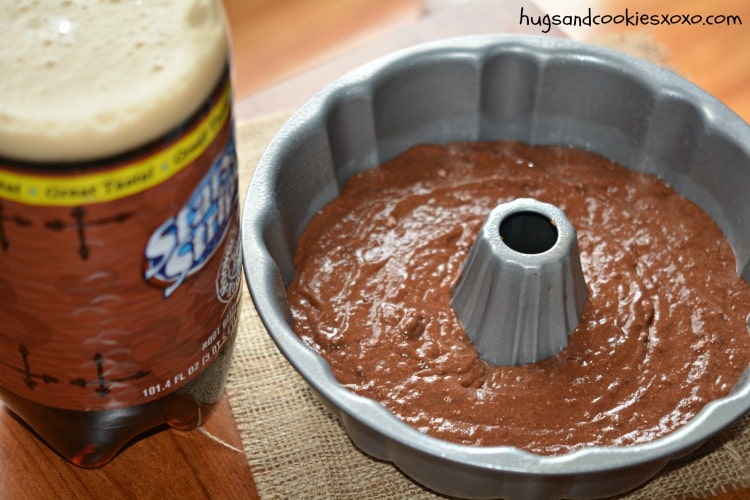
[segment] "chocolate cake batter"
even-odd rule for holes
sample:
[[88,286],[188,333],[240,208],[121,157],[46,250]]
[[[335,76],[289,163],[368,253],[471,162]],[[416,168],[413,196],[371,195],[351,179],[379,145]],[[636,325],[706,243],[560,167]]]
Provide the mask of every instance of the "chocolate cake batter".
[[[367,170],[351,179],[340,195],[315,216],[300,239],[295,259],[297,274],[287,290],[298,336],[327,359],[337,379],[351,390],[381,402],[398,417],[423,432],[454,442],[479,445],[511,445],[542,454],[559,454],[587,446],[626,445],[652,440],[685,424],[710,401],[727,395],[750,362],[750,334],[746,323],[750,309],[750,286],[737,275],[734,254],[713,220],[653,176],[633,172],[590,152],[560,147],[531,147],[520,143],[500,142],[417,146],[378,168]],[[494,366],[480,359],[450,306],[451,290],[478,230],[492,207],[519,197],[530,197],[559,206],[576,228],[588,295],[581,322],[571,336],[569,346],[553,358],[522,366]]]

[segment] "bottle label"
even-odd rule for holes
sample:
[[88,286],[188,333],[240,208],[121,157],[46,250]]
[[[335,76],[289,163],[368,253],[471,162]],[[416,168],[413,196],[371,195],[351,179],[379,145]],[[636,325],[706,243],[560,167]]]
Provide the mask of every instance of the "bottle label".
[[211,258],[224,239],[228,228],[233,219],[237,196],[237,176],[236,157],[233,149],[227,149],[216,158],[207,175],[203,178],[186,203],[175,215],[168,218],[150,237],[145,248],[146,265],[145,278],[159,286],[163,285],[165,298],[170,296],[184,281],[187,277],[199,271]]
[[145,403],[181,388],[210,365],[236,330],[239,312],[241,270],[236,152],[232,125],[230,80],[227,73],[203,106],[181,126],[163,138],[139,150],[104,161],[45,166],[0,161],[0,386],[22,397],[47,406],[76,410],[114,409]]

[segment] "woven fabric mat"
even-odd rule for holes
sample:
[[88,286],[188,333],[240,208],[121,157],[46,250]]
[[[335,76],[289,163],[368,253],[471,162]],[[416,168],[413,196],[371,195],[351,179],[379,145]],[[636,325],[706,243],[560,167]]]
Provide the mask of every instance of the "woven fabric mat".
[[[349,439],[341,424],[317,399],[303,380],[278,350],[259,319],[248,293],[245,290],[237,342],[226,389],[252,471],[261,498],[367,498],[378,499],[407,498],[413,499],[442,498],[416,484],[390,463],[375,460],[358,450]],[[662,472],[643,487],[620,498],[639,499],[703,498],[741,488],[750,488],[750,413],[685,458],[671,461]],[[245,193],[254,168],[266,147],[289,115],[283,114],[237,123],[237,134],[241,193]]]

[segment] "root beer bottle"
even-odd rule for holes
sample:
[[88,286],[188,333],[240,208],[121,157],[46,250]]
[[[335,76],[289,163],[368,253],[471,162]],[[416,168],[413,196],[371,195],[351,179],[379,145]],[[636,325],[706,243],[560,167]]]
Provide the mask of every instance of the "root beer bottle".
[[226,30],[220,2],[205,0],[87,2],[82,0],[38,7],[34,1],[2,2],[0,18],[8,21],[0,51],[3,69],[0,79],[0,399],[58,453],[81,467],[98,467],[108,462],[128,442],[145,431],[164,424],[184,430],[198,426],[208,417],[221,395],[237,329],[240,293],[240,260],[237,167],[231,105],[232,93]]

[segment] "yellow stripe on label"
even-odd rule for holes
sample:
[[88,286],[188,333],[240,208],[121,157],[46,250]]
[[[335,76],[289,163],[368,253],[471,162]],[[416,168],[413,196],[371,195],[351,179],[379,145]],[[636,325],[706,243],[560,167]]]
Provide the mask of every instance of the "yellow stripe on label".
[[227,85],[220,97],[207,116],[192,130],[166,149],[145,158],[109,171],[71,176],[41,176],[7,171],[0,169],[0,199],[18,202],[30,205],[57,206],[74,206],[107,202],[133,195],[163,183],[184,169],[203,153],[214,140],[230,116],[231,106],[231,86]]

